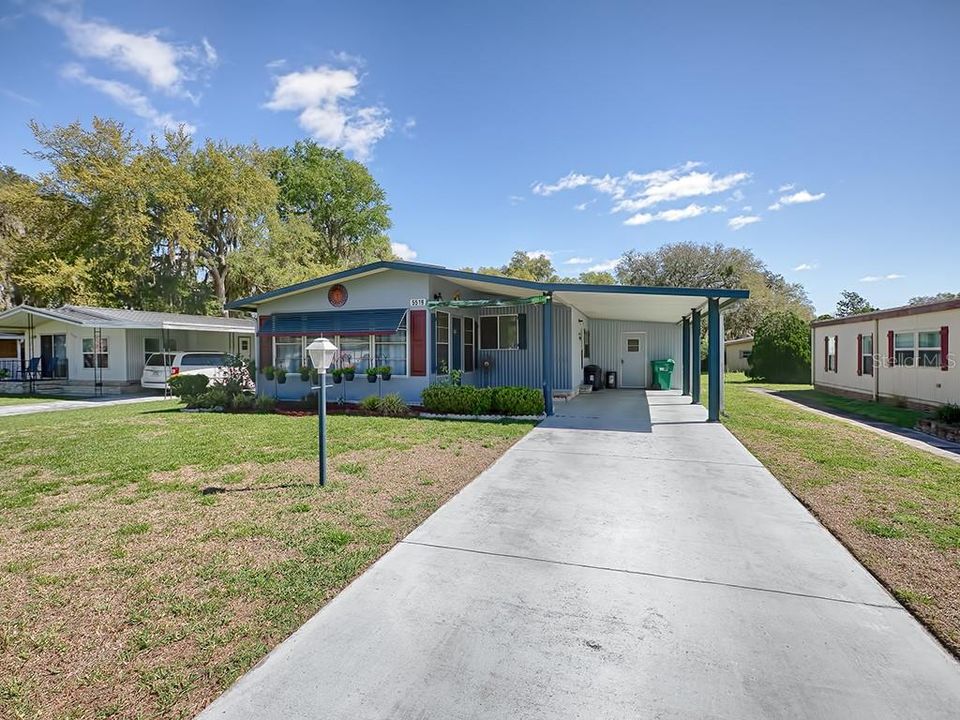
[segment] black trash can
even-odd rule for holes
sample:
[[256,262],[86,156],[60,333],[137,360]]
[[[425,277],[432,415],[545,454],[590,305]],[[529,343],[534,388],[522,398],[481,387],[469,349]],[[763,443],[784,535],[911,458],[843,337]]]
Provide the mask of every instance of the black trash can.
[[597,365],[591,365],[584,366],[583,383],[591,386],[593,390],[599,390],[603,388],[603,378],[601,368]]
[[617,386],[617,371],[607,371],[605,374],[606,381],[605,384],[606,388],[611,389],[615,389]]

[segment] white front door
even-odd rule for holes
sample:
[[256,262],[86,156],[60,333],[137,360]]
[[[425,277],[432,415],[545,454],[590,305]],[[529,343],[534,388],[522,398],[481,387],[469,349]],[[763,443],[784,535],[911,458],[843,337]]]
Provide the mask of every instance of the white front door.
[[621,340],[621,369],[620,386],[627,388],[644,388],[647,384],[647,358],[646,333],[623,333]]

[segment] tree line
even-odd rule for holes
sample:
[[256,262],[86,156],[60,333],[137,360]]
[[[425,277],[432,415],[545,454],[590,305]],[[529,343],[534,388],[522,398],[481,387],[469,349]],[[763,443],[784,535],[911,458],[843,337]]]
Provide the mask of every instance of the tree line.
[[23,302],[44,307],[68,303],[204,314],[222,314],[228,301],[375,260],[394,258],[386,232],[391,225],[385,194],[364,165],[345,157],[342,152],[305,140],[280,149],[207,140],[197,145],[182,131],[141,142],[117,120],[95,118],[88,129],[79,123],[50,128],[30,123],[39,149],[30,154],[50,168],[31,179],[6,166],[0,169],[0,309]]

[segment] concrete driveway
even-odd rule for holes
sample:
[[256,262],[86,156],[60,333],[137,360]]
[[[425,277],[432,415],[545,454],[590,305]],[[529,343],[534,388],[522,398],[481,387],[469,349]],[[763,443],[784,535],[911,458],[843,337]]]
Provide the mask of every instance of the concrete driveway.
[[159,401],[170,398],[155,394],[142,394],[120,397],[83,398],[55,400],[43,400],[36,403],[8,405],[0,406],[0,417],[58,411],[96,408],[145,402]]
[[960,666],[722,426],[703,423],[705,412],[672,393],[606,391],[557,406],[557,416],[543,423],[351,585],[202,714],[202,718],[456,719],[461,718],[732,718],[956,718],[960,700]]

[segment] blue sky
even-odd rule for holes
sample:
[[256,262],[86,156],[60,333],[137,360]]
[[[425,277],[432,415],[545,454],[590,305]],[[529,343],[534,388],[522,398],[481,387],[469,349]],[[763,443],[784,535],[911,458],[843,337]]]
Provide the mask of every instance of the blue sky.
[[503,263],[514,249],[549,253],[562,275],[611,264],[623,251],[686,240],[748,247],[790,280],[803,282],[820,312],[832,310],[841,289],[855,289],[879,306],[898,305],[914,295],[960,289],[957,195],[960,152],[960,2],[739,2],[509,2],[249,3],[0,2],[0,161],[31,173],[41,168],[23,152],[33,147],[27,121],[57,124],[99,115],[118,117],[144,136],[176,121],[189,124],[195,136],[279,146],[310,135],[366,161],[394,205],[392,239],[419,260],[457,267]]

